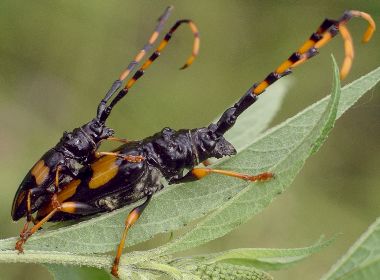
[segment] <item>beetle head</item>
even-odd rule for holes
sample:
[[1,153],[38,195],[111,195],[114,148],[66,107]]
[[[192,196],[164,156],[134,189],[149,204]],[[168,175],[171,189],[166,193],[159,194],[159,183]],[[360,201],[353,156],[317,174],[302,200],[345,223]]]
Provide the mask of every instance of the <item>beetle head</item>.
[[56,146],[62,147],[71,153],[74,158],[83,159],[79,161],[85,161],[92,156],[93,152],[97,149],[101,140],[105,139],[113,135],[114,131],[110,129],[96,119],[93,120],[84,125],[79,128],[74,129],[72,132],[65,132],[58,145]]
[[201,162],[207,159],[212,157],[219,158],[226,156],[236,155],[236,151],[232,144],[227,141],[223,136],[217,136],[211,129],[207,128],[201,128],[192,131],[193,142],[197,151],[199,159]]

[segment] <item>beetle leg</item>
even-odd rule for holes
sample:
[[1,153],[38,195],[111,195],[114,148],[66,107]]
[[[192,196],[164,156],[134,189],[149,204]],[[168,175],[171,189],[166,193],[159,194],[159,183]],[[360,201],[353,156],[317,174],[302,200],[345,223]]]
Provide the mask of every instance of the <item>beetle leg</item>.
[[[23,229],[20,234],[21,239],[23,239],[23,236],[27,236],[28,228],[31,221],[34,225],[38,224],[38,222],[32,215],[31,198],[33,193],[37,192],[37,193],[41,191],[41,188],[34,188],[29,190],[28,190],[26,198],[26,213],[27,221],[24,225]],[[59,187],[59,177],[62,166],[58,164],[56,171],[54,185],[55,188],[54,193],[58,193]],[[22,249],[18,251],[22,251]]]
[[61,203],[57,200],[57,196],[55,193],[52,198],[52,202],[53,208],[50,212],[35,224],[32,228],[28,230],[25,226],[23,231],[20,235],[20,239],[16,242],[15,249],[22,253],[23,251],[23,246],[25,242],[47,222],[58,212],[62,212],[66,213],[73,214],[89,215],[100,211],[96,208],[88,204],[83,203],[79,202],[67,202]]
[[126,143],[130,143],[131,141],[127,139],[115,137],[109,137],[103,140],[115,141],[116,142]]
[[54,193],[58,193],[59,187],[59,178],[60,172],[62,168],[62,166],[60,165],[58,165],[56,170],[55,181],[54,183],[55,189]]
[[32,193],[30,189],[27,194],[27,201],[26,199],[27,208],[26,213],[27,211],[27,222],[30,222],[31,221],[33,217],[32,218],[31,202],[31,195]]
[[137,155],[126,155],[114,152],[101,152],[97,151],[96,153],[95,151],[95,156],[98,158],[102,156],[109,155],[109,156],[113,156],[121,158],[124,160],[131,162],[137,163],[143,161],[145,158],[143,156]]
[[125,243],[126,238],[129,230],[135,223],[141,215],[143,211],[151,200],[152,195],[148,195],[146,201],[142,204],[141,205],[134,208],[128,215],[125,221],[125,226],[120,242],[118,246],[117,251],[112,268],[111,273],[116,277],[118,277],[118,268],[120,260]]
[[222,170],[209,168],[205,167],[207,168],[194,168],[183,177],[169,183],[180,183],[194,181],[199,180],[212,173],[228,176],[237,178],[252,182],[265,181],[270,179],[274,177],[274,174],[270,172],[266,172],[255,175],[251,175],[240,173],[234,171]]
[[35,219],[32,215],[31,204],[31,200],[32,190],[29,190],[27,194],[26,205],[27,205],[26,214],[27,220],[20,234],[20,236],[24,235],[28,230],[30,222],[34,222],[32,223],[35,224],[37,223]]

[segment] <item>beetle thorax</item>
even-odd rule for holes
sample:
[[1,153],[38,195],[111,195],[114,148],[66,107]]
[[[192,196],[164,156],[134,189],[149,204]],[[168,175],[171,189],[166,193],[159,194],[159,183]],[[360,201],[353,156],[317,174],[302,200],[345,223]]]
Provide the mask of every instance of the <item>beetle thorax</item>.
[[72,132],[65,132],[59,143],[57,145],[55,150],[63,151],[67,154],[70,154],[73,158],[77,160],[81,163],[85,163],[90,158],[91,158],[98,147],[101,140],[105,139],[113,135],[113,130],[110,129],[96,119],[93,120],[82,126],[73,130]]
[[184,129],[176,131],[169,128],[164,128],[162,131],[144,140],[154,151],[148,153],[153,161],[158,163],[161,170],[168,177],[179,175],[185,169],[191,169],[201,163],[205,160],[212,157],[219,158],[226,156],[234,155],[236,151],[232,145],[222,137],[218,137],[208,128],[201,128],[189,130]]
[[165,173],[173,175],[176,173],[181,171],[185,168],[191,168],[193,165],[193,155],[191,147],[191,143],[189,135],[189,130],[182,130],[176,131],[172,129],[168,128],[164,128],[162,131],[156,134],[151,137],[146,139],[148,143],[150,142],[154,151],[155,159],[159,164],[161,170]]

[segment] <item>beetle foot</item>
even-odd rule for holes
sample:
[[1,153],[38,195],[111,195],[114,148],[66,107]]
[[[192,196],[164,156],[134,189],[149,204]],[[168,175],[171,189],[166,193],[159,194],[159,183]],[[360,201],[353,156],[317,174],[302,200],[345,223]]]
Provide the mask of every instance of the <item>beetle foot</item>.
[[27,232],[22,232],[20,235],[20,239],[16,242],[15,249],[16,250],[20,253],[24,253],[23,244],[24,246],[24,244],[31,235],[30,231],[25,231]]
[[243,178],[242,179],[254,182],[260,182],[269,180],[275,177],[275,175],[273,173],[269,172],[265,172],[260,174],[252,176],[246,176]]
[[111,273],[114,277],[119,278],[118,271],[118,266],[114,264],[112,268]]
[[22,253],[24,253],[23,246],[23,245],[25,242],[25,241],[21,239],[17,241],[15,246],[15,250],[17,250],[19,254]]
[[138,155],[137,156],[131,155],[120,155],[120,157],[121,157],[125,160],[129,162],[136,163],[138,163],[146,159],[142,156]]

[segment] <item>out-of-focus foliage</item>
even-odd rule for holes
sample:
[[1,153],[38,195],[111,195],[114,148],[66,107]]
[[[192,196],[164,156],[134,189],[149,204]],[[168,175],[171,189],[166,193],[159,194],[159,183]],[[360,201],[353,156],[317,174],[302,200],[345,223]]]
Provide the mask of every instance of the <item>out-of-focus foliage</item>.
[[379,242],[380,238],[380,219],[377,219],[359,239],[355,243],[348,251],[331,269],[321,280],[370,280],[378,278],[380,267],[380,246]]

